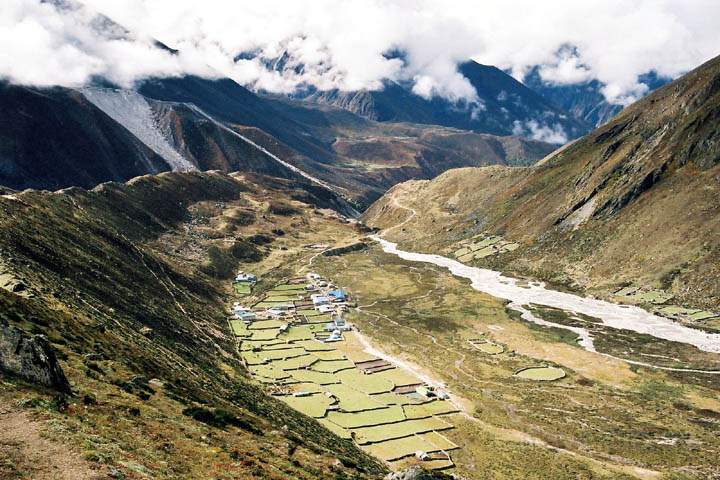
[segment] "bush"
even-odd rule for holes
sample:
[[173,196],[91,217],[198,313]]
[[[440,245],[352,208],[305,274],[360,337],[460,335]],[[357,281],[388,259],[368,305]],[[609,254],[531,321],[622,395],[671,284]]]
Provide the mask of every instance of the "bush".
[[294,207],[287,202],[279,201],[271,201],[268,208],[268,212],[278,215],[285,216],[289,216],[299,214],[300,210]]

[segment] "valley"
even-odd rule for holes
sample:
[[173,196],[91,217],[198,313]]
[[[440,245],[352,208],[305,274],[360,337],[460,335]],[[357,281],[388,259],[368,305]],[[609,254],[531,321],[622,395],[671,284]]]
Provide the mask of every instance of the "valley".
[[0,19],[7,29],[0,67],[0,480],[516,480],[720,480],[720,74],[719,37],[709,2],[652,2],[631,8],[609,6],[492,4],[266,2],[258,6],[211,2],[183,5],[63,0],[13,0]]

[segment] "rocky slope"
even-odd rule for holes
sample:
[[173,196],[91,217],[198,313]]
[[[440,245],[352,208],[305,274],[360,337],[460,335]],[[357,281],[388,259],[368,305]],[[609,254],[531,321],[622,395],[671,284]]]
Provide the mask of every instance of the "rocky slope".
[[422,212],[389,236],[433,251],[482,232],[497,234],[522,245],[513,252],[487,258],[480,263],[529,274],[605,295],[627,285],[656,287],[672,294],[678,302],[701,308],[720,309],[720,250],[714,240],[720,232],[719,200],[720,136],[717,126],[720,116],[720,58],[716,58],[623,110],[612,121],[531,168],[510,170],[497,167],[448,171],[431,182],[412,182],[397,186],[370,208],[365,217],[370,224],[385,227],[398,223],[410,215],[401,205]]

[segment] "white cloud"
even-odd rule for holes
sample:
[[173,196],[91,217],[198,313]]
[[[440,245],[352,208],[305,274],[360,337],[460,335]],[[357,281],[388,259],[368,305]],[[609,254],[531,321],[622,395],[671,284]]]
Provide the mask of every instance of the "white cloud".
[[[212,0],[85,0],[86,4],[132,30],[133,37],[104,38],[90,24],[91,14],[73,9],[60,13],[38,0],[4,0],[0,18],[0,76],[16,83],[78,85],[100,74],[124,85],[152,75],[223,74],[253,88],[285,93],[307,84],[323,89],[380,89],[385,79],[410,82],[417,94],[474,101],[474,91],[457,71],[456,63],[471,58],[509,70],[519,79],[530,68],[539,64],[543,80],[561,84],[597,79],[605,85],[604,94],[612,102],[625,103],[643,94],[645,87],[638,82],[638,75],[654,69],[661,75],[677,76],[720,53],[720,30],[716,25],[720,12],[718,0],[638,0],[630,4],[624,0],[555,0],[551,5],[533,0],[457,0],[449,3],[438,0],[266,0],[259,2]],[[282,74],[266,68],[266,62],[286,53],[288,62]],[[160,52],[150,46],[153,37],[181,51],[179,55]],[[393,50],[404,52],[403,58],[387,58],[383,54]],[[239,53],[253,51],[258,56],[234,61]]]
[[564,144],[568,142],[568,137],[561,124],[555,124],[551,126],[542,124],[535,120],[531,120],[523,123],[517,120],[513,122],[513,127],[512,134],[514,135],[525,136],[535,140],[556,144]]

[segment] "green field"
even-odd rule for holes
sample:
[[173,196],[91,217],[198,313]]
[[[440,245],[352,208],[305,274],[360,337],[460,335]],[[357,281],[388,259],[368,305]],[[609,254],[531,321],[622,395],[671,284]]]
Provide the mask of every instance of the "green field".
[[333,360],[329,361],[319,361],[314,364],[311,368],[316,371],[320,372],[335,373],[345,369],[349,369],[354,368],[354,364],[348,360]]
[[305,284],[280,284],[282,285],[277,285],[270,291],[273,292],[295,291],[299,290],[300,291],[305,291]]
[[277,303],[287,303],[295,301],[301,299],[296,295],[272,295],[267,297],[263,299],[264,302]]
[[405,420],[405,416],[401,407],[397,406],[390,406],[386,408],[375,410],[370,410],[354,413],[348,413],[332,411],[328,412],[327,419],[344,428],[350,429],[399,422]]
[[373,394],[391,392],[395,385],[388,379],[374,375],[369,375],[361,373],[358,369],[350,369],[341,371],[336,374],[339,379],[345,384],[349,385],[356,389],[369,394]]
[[339,401],[339,406],[342,411],[349,412],[357,412],[382,408],[386,406],[373,399],[366,394],[344,384],[334,384],[325,386],[325,389],[333,394]]
[[438,418],[432,417],[425,419],[409,420],[397,423],[377,426],[367,427],[352,430],[356,437],[357,443],[363,444],[380,442],[405,437],[416,434],[434,431],[439,431],[453,428],[452,425]]
[[252,334],[248,330],[247,326],[243,321],[239,320],[230,320],[230,324],[234,334],[239,337],[248,337]]
[[301,397],[287,396],[276,397],[288,404],[288,405],[306,415],[317,418],[324,417],[327,409],[334,401],[323,394],[313,394],[313,395]]
[[313,337],[311,330],[309,326],[303,325],[295,325],[290,327],[286,332],[280,335],[280,338],[288,342],[294,341],[305,340],[311,340]]
[[391,369],[371,374],[380,378],[385,379],[391,382],[396,386],[402,386],[413,385],[422,383],[419,379],[408,373],[403,370],[396,368]]
[[234,282],[233,287],[236,293],[240,295],[248,295],[253,292],[252,291],[252,286],[251,284],[242,282],[243,283],[235,283]]
[[251,323],[248,327],[249,330],[275,329],[287,323],[279,320],[261,320]]
[[321,385],[327,385],[340,382],[335,375],[329,373],[319,372],[311,370],[295,370],[287,372],[291,375],[291,377],[300,382],[309,382]]
[[315,356],[306,354],[298,357],[281,360],[273,361],[272,365],[277,368],[284,370],[289,370],[304,369],[313,366],[320,361]]
[[436,415],[440,415],[458,412],[459,410],[454,405],[447,401],[437,400],[421,404],[411,404],[403,406],[404,413],[408,419],[412,419],[425,418]]

